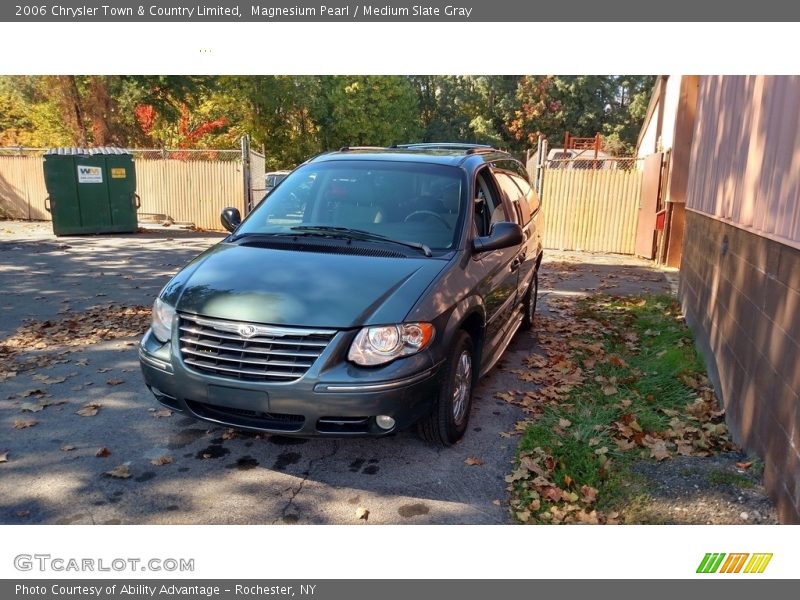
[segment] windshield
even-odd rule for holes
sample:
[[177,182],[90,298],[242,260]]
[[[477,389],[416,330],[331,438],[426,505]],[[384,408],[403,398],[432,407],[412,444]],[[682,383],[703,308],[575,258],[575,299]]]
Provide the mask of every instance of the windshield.
[[282,233],[291,234],[308,227],[333,227],[362,230],[395,240],[422,244],[433,249],[443,250],[453,248],[456,242],[462,203],[462,172],[456,167],[432,164],[382,161],[348,161],[311,163],[292,172],[280,186],[267,196],[237,230],[236,235]]

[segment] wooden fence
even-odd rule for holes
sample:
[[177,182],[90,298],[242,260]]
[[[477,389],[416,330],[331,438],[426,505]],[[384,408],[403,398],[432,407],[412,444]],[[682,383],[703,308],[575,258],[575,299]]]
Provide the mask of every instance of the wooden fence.
[[[140,217],[164,215],[178,222],[192,223],[202,229],[222,229],[219,218],[221,210],[227,206],[234,206],[244,210],[244,191],[240,160],[207,160],[135,159],[137,191],[141,199]],[[50,215],[45,209],[46,190],[43,173],[43,160],[41,156],[0,156],[0,217],[21,219],[50,220]]]
[[542,206],[544,226],[544,244],[546,248],[634,254],[642,175],[640,170],[634,167],[629,169],[590,169],[544,168],[542,184]]

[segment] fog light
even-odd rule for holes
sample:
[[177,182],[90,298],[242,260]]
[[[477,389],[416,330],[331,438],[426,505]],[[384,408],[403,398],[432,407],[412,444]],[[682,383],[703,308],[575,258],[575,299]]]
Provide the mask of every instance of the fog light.
[[380,415],[376,417],[376,423],[381,429],[388,430],[392,429],[395,425],[395,421],[392,417],[385,415]]

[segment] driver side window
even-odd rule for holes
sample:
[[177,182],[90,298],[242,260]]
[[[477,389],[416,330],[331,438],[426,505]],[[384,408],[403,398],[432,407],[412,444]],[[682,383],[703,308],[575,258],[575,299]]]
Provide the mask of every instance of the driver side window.
[[477,231],[477,235],[481,237],[488,235],[491,229],[491,226],[498,222],[502,222],[508,220],[505,210],[499,195],[493,185],[488,174],[488,169],[484,169],[476,175],[476,191],[474,203],[474,220]]

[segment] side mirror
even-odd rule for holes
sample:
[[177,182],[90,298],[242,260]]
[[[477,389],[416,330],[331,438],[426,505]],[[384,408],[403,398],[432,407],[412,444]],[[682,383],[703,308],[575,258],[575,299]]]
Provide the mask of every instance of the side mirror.
[[230,232],[234,232],[241,223],[242,220],[240,212],[237,208],[232,207],[228,207],[222,210],[220,219],[224,228]]
[[517,224],[509,222],[499,222],[492,226],[491,230],[488,236],[478,237],[473,240],[473,249],[474,253],[482,253],[520,245],[523,241],[523,233],[521,227]]

